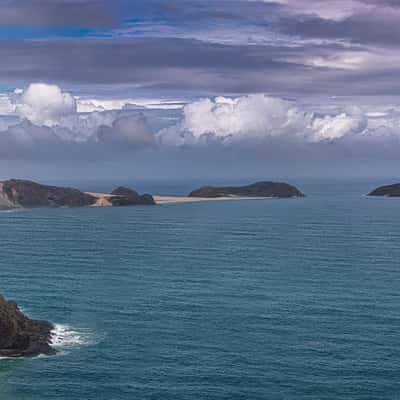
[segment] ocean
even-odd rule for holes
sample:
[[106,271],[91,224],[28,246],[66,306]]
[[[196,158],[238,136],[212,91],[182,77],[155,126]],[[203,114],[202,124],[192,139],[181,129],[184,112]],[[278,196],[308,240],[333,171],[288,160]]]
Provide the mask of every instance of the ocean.
[[284,200],[257,200],[176,204],[148,207],[55,209],[40,209],[0,213],[0,293],[17,301],[25,313],[36,319],[46,319],[56,324],[55,345],[59,351],[56,356],[16,360],[0,359],[0,400],[126,400],[277,399],[312,400],[398,399],[400,392],[400,199],[368,198],[363,195],[378,185],[392,182],[291,182],[307,193],[307,198]]

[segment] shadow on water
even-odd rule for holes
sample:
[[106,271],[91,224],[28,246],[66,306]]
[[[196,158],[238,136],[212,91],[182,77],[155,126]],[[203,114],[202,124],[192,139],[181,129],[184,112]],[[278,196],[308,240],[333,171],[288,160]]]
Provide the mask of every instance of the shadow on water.
[[5,397],[8,392],[9,388],[9,380],[13,373],[18,367],[20,365],[21,365],[22,360],[2,359],[0,359],[0,398],[2,399],[6,399],[6,397]]

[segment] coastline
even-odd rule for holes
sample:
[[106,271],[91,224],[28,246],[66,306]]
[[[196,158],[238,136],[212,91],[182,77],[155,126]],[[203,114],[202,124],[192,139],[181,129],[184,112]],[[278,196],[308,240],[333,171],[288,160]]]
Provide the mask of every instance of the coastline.
[[266,200],[273,199],[273,197],[257,197],[235,196],[228,196],[211,198],[209,197],[199,197],[177,196],[166,196],[154,195],[153,197],[157,205],[158,204],[162,204],[185,203],[199,202],[218,201],[224,201],[247,200]]
[[11,179],[4,181],[0,181],[0,209],[56,207],[81,207],[85,206],[96,207],[103,207],[164,204],[177,203],[186,203],[210,201],[257,200],[276,198],[304,197],[304,194],[295,187],[286,183],[278,182],[262,181],[244,186],[224,186],[220,187],[204,186],[194,190],[188,194],[176,195],[152,195],[148,193],[140,194],[135,190],[126,187],[120,186],[107,193],[92,191],[84,192],[76,188],[44,185],[33,181],[21,179]]
[[[217,201],[223,201],[246,200],[262,200],[273,199],[273,197],[258,197],[236,196],[228,196],[211,198],[205,197],[174,196],[153,195],[155,203],[160,205],[165,204],[188,203],[198,202]],[[118,197],[116,196],[105,193],[91,192],[84,192],[96,198],[98,200],[90,207],[104,207],[113,206],[109,199],[112,197]]]

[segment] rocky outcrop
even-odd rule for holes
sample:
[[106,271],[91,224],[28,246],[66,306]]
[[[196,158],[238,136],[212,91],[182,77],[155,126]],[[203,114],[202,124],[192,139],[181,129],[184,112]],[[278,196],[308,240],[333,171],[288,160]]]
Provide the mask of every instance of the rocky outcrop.
[[395,184],[391,185],[388,185],[379,187],[374,190],[367,195],[369,196],[375,196],[396,197],[400,197],[400,184]]
[[145,194],[141,195],[137,192],[129,188],[123,187],[118,187],[111,192],[111,196],[107,198],[113,206],[119,206],[142,205],[154,205],[155,203],[153,197],[149,194]]
[[113,190],[111,194],[91,193],[86,193],[74,188],[44,185],[27,180],[12,179],[0,182],[0,209],[26,208],[49,207],[64,207],[103,206],[155,205],[155,201],[150,194],[145,194],[141,195],[134,190],[124,187],[119,187]]
[[202,187],[193,191],[189,194],[189,197],[217,198],[220,197],[274,197],[281,198],[304,197],[304,194],[295,187],[286,183],[276,182],[258,182],[245,186],[236,186],[218,187],[208,186]]
[[5,208],[12,208],[25,207],[29,208],[42,207],[78,207],[92,205],[96,200],[94,197],[77,189],[64,187],[42,185],[28,180],[11,179],[0,183],[0,207]]
[[0,295],[0,357],[32,357],[41,354],[51,355],[56,352],[51,346],[51,339],[53,326],[50,322],[32,320],[25,316],[19,309],[15,302],[6,300]]

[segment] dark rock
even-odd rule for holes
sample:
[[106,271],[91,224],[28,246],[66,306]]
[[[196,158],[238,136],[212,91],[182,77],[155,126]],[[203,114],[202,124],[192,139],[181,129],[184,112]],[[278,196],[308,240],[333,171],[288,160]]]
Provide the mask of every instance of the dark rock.
[[112,195],[121,196],[127,196],[136,197],[140,196],[138,192],[132,189],[126,187],[120,186],[112,191],[111,193]]
[[16,303],[12,301],[7,301],[0,295],[0,357],[31,357],[43,354],[50,355],[56,352],[51,346],[51,337],[53,328],[52,324],[46,321],[42,321],[32,320],[25,316],[19,309]]
[[145,194],[141,195],[137,192],[129,188],[123,187],[118,187],[111,192],[112,197],[107,198],[113,206],[119,206],[142,205],[154,205],[155,203],[153,197],[149,194]]
[[77,189],[64,187],[42,185],[28,180],[11,179],[1,183],[2,189],[2,197],[7,200],[16,207],[26,207],[30,208],[39,207],[75,207],[86,206],[94,204],[96,200],[93,196],[82,192]]
[[377,196],[396,197],[400,197],[400,184],[394,184],[392,185],[382,186],[377,188],[368,194],[368,196]]
[[253,197],[276,197],[280,198],[303,197],[305,195],[295,187],[286,183],[274,182],[258,182],[245,186],[240,186],[236,187],[232,186],[224,187],[218,187],[206,186],[193,191],[188,195],[191,197],[198,197],[213,198],[234,196]]

